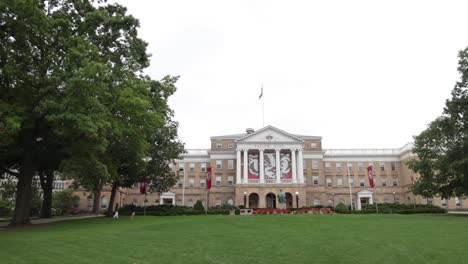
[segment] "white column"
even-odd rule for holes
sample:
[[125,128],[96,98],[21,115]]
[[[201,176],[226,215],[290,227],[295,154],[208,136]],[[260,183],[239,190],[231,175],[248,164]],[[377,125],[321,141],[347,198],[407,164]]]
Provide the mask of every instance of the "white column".
[[296,171],[297,173],[296,164],[296,154],[294,149],[291,149],[292,168],[292,177],[293,183],[297,183],[297,178]]
[[243,156],[244,161],[243,174],[243,183],[246,184],[248,183],[248,153],[248,149],[244,149],[243,153],[244,157]]
[[241,150],[239,149],[237,149],[236,166],[236,184],[240,184],[241,182]]
[[259,154],[260,158],[259,156],[260,162],[260,183],[263,184],[264,182],[264,158],[263,154],[264,156],[264,151],[263,149],[259,149]]
[[298,173],[299,183],[304,183],[303,166],[303,160],[302,149],[299,149],[298,152],[298,156],[297,160],[298,164]]
[[276,183],[281,183],[281,174],[280,157],[280,149],[276,149]]

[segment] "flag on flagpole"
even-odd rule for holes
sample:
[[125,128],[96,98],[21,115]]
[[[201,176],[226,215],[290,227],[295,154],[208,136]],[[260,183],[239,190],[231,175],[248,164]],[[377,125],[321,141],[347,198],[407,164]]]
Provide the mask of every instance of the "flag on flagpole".
[[368,166],[367,169],[368,174],[369,184],[371,188],[374,188],[373,170],[372,166]]
[[209,190],[211,189],[211,178],[212,168],[210,167],[208,167],[207,170],[206,186],[206,189]]
[[263,84],[261,88],[261,94],[260,92],[259,98],[260,100],[263,96]]

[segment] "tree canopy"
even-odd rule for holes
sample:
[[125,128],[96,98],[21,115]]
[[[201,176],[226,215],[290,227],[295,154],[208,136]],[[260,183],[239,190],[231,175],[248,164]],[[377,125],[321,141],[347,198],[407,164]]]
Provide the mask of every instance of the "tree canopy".
[[459,52],[459,65],[458,70],[461,75],[461,80],[457,82],[451,93],[451,98],[447,100],[442,115],[429,124],[428,128],[415,138],[413,150],[417,157],[409,161],[409,167],[420,176],[411,188],[414,193],[427,197],[439,196],[444,198],[455,197],[468,197],[468,88],[468,48],[466,48]]
[[171,126],[171,111],[166,101],[175,91],[175,77],[167,77],[157,82],[142,72],[149,64],[149,55],[146,51],[147,44],[138,37],[139,20],[126,13],[126,8],[118,4],[108,4],[103,1],[75,0],[53,1],[23,0],[5,0],[0,3],[0,172],[18,177],[16,207],[11,225],[22,225],[29,222],[29,210],[31,206],[31,185],[33,176],[45,172],[58,171],[74,179],[85,188],[98,192],[102,185],[113,182],[122,183],[122,177],[129,177],[134,180],[146,170],[145,158],[152,156],[155,133]]

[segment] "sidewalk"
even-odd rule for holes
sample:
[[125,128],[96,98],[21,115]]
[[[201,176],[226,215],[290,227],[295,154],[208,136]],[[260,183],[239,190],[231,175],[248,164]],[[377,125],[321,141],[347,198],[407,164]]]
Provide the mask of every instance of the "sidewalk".
[[468,214],[468,211],[448,211],[449,214]]
[[[46,218],[32,219],[31,221],[32,225],[44,224],[63,221],[80,219],[95,218],[103,217],[106,215],[85,215],[83,216],[74,216],[62,217]],[[4,222],[0,223],[0,229],[4,228],[8,226],[9,222]]]

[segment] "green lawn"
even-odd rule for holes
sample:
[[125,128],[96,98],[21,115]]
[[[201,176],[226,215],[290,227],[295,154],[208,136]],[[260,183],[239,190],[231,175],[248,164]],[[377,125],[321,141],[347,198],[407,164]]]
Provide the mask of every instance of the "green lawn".
[[217,216],[137,217],[132,221],[127,217],[117,219],[97,219],[77,220],[51,224],[47,226],[13,230],[0,231],[0,263],[243,263],[374,263],[468,263],[468,217],[445,215],[259,215],[255,216]]

